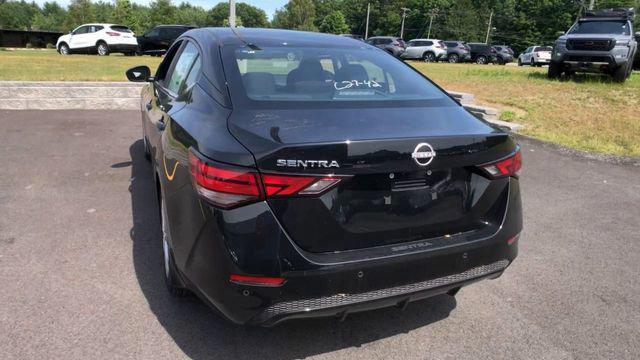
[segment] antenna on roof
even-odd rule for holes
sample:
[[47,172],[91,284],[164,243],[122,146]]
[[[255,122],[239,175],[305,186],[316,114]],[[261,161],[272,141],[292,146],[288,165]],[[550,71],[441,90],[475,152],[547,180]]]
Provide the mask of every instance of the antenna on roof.
[[236,31],[234,27],[230,27],[230,28],[232,31],[238,38],[241,41],[248,47],[253,50],[255,50],[257,51],[262,49],[258,47],[258,46],[252,43],[245,41],[243,37],[237,32]]

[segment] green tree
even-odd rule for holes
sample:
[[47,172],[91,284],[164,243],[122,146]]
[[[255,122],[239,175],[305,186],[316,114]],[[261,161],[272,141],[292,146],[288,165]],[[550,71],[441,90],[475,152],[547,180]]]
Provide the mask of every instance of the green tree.
[[115,0],[115,6],[112,12],[111,19],[112,22],[125,25],[135,30],[136,20],[133,13],[133,8],[131,2],[128,0]]
[[95,22],[95,16],[93,7],[90,0],[72,0],[68,8],[67,15],[64,24],[64,29],[70,31],[74,29],[78,26],[87,23]]
[[[252,27],[269,27],[269,22],[266,13],[261,9],[245,3],[236,3],[236,26]],[[222,2],[213,7],[208,14],[208,25],[215,26],[228,26],[229,8],[228,2]]]
[[34,17],[40,10],[35,3],[28,3],[24,1],[8,1],[0,5],[0,28],[22,30],[29,30],[32,26],[32,21]]
[[45,2],[42,7],[42,11],[37,13],[34,17],[33,20],[32,28],[37,30],[50,31],[64,31],[64,23],[66,16],[66,10],[61,7],[58,3],[54,2]]
[[107,23],[111,21],[112,15],[114,10],[114,6],[112,3],[103,1],[98,1],[93,3],[92,4],[93,12],[95,15],[95,22],[102,23]]
[[176,12],[177,8],[172,4],[171,0],[154,0],[150,5],[149,13],[151,26],[155,26],[161,24],[171,24],[176,22]]
[[208,21],[208,14],[202,7],[198,6],[194,6],[186,2],[182,2],[178,7],[176,13],[176,23],[184,25],[191,25],[201,27],[206,26]]
[[274,27],[299,30],[312,31],[317,31],[318,29],[315,24],[316,17],[314,4],[312,0],[290,0],[285,6],[284,8],[277,11],[274,16],[274,20],[272,23]]
[[335,11],[325,16],[319,28],[321,32],[336,34],[340,34],[349,32],[349,28],[345,21],[344,15],[339,11]]

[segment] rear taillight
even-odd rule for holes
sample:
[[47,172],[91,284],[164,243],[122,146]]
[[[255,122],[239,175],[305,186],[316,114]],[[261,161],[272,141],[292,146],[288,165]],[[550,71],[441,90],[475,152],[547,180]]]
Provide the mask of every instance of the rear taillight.
[[494,163],[487,164],[481,166],[491,177],[496,178],[506,176],[518,176],[518,173],[522,166],[522,161],[521,152],[519,149],[515,154],[509,157]]
[[116,32],[112,32],[108,31],[105,33],[110,36],[120,36],[120,33]]
[[243,204],[275,197],[317,195],[325,192],[337,184],[341,178],[330,176],[311,176],[268,174],[261,174],[253,168],[235,166],[209,161],[191,151],[189,161],[189,166],[195,190],[200,195],[216,206],[224,208],[231,208]]

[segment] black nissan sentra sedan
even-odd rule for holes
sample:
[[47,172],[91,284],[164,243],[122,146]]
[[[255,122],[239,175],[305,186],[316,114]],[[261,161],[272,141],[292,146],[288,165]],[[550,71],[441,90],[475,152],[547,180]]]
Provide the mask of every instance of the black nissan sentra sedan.
[[148,82],[141,94],[142,125],[146,154],[152,162],[163,233],[164,275],[170,292],[177,295],[193,293],[235,323],[269,325],[293,318],[332,316],[343,318],[349,313],[391,306],[405,307],[406,303],[438,294],[454,295],[461,287],[480,280],[497,278],[516,257],[522,217],[518,172],[521,166],[520,148],[507,133],[471,115],[430,80],[382,50],[359,41],[340,36],[283,30],[209,28],[186,31],[172,46],[153,77],[144,65],[127,71],[129,80]]

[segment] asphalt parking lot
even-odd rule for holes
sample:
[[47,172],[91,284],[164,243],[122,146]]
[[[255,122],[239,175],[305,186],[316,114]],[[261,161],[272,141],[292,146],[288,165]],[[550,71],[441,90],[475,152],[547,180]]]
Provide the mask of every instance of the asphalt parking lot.
[[103,358],[291,359],[307,357],[365,359],[518,358],[535,359],[596,358],[636,359],[640,357],[640,168],[578,158],[523,140],[525,166],[522,175],[525,229],[520,240],[520,256],[501,278],[464,288],[455,298],[442,296],[411,304],[404,312],[395,308],[353,315],[342,322],[326,319],[289,322],[273,329],[245,328],[228,324],[194,298],[174,299],[165,291],[162,276],[161,244],[151,185],[150,165],[144,161],[138,111],[0,111],[0,357],[4,359]]

